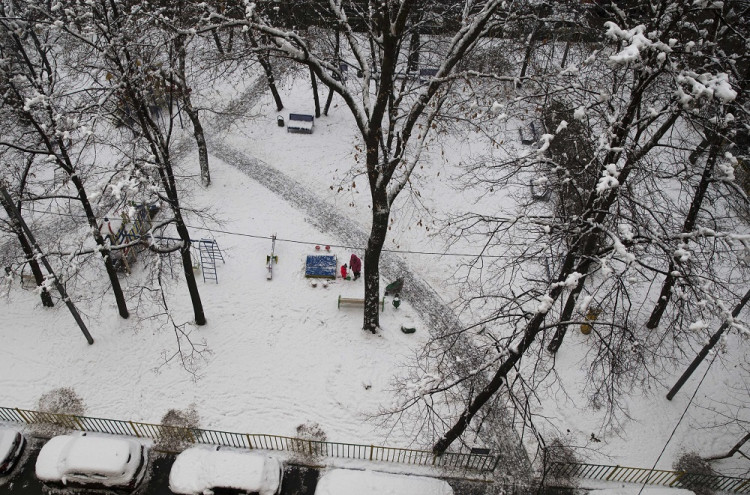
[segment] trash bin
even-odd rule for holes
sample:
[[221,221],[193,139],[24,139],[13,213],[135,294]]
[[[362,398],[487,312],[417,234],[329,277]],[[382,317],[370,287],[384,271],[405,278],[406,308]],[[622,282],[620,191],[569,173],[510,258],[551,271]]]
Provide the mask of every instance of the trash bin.
[[284,127],[284,120],[283,116],[279,115],[278,117],[277,115],[277,125],[280,127]]

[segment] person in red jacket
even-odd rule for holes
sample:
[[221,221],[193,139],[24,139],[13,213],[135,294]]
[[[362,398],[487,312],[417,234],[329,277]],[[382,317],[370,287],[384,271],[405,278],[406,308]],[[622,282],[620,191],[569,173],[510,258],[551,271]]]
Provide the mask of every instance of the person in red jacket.
[[340,271],[342,279],[346,279],[347,275],[347,265],[345,264],[343,264],[340,269]]
[[349,266],[353,274],[353,280],[357,280],[359,278],[361,271],[361,260],[356,254],[352,254],[350,260]]

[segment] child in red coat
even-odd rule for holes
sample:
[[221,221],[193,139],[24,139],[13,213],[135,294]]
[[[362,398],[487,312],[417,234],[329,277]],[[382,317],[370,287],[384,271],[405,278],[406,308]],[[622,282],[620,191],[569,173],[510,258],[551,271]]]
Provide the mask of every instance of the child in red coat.
[[340,271],[342,279],[346,279],[347,275],[347,265],[345,264],[343,264],[340,269]]

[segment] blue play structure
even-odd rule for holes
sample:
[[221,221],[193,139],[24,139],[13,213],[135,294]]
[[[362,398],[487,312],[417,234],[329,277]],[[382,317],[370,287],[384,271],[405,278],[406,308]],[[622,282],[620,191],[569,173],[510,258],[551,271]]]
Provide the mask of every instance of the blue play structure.
[[306,261],[305,276],[311,278],[327,278],[336,279],[337,260],[335,255],[308,255]]

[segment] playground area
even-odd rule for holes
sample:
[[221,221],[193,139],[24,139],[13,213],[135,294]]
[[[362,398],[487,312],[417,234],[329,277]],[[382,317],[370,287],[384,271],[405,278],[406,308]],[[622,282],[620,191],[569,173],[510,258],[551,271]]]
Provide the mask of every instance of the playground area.
[[[8,291],[4,313],[14,330],[6,334],[0,356],[0,406],[35,409],[40,395],[58,387],[71,387],[82,398],[86,415],[156,423],[171,409],[196,411],[201,428],[292,436],[316,427],[331,441],[426,448],[432,439],[419,436],[417,424],[392,424],[387,412],[399,398],[394,382],[429,338],[430,329],[408,294],[408,284],[397,295],[384,289],[404,275],[403,266],[438,293],[431,309],[443,309],[458,293],[447,280],[461,258],[408,253],[446,250],[442,240],[433,237],[437,216],[458,210],[468,203],[481,208],[483,192],[454,190],[452,180],[459,172],[457,165],[473,143],[446,136],[424,155],[436,165],[415,175],[421,197],[401,196],[394,208],[386,247],[399,252],[385,257],[381,281],[381,329],[375,336],[362,330],[363,279],[342,280],[339,269],[354,253],[363,259],[371,212],[364,177],[347,175],[352,161],[361,159],[355,125],[336,100],[330,116],[315,120],[313,134],[291,132],[277,125],[277,113],[271,102],[263,98],[247,119],[209,138],[212,185],[205,189],[189,179],[182,184],[193,208],[210,210],[217,220],[208,223],[189,216],[187,221],[194,244],[193,260],[208,324],[199,328],[189,323],[192,308],[181,274],[166,284],[165,294],[178,327],[151,317],[159,307],[144,297],[145,263],[136,260],[121,277],[134,313],[129,320],[120,319],[98,267],[85,274],[91,298],[71,290],[96,342],[89,347],[62,305],[45,311],[32,291]],[[668,404],[662,394],[634,397],[627,406],[637,433],[607,429],[605,412],[585,409],[585,391],[576,380],[586,335],[572,331],[558,358],[559,371],[568,388],[544,390],[550,400],[538,407],[550,421],[546,426],[572,444],[583,445],[594,460],[638,466],[654,461],[689,399],[687,392]],[[706,446],[717,453],[731,439],[691,427],[706,417],[714,397],[704,396],[657,466],[667,468],[680,452]],[[285,83],[284,100],[290,112],[310,113],[309,83],[297,80]],[[717,365],[707,377],[704,390],[726,390],[732,371]],[[177,157],[183,176],[197,175],[197,157],[192,149]],[[476,247],[459,242],[450,248],[455,252],[474,252]],[[320,277],[309,277],[308,257],[324,257],[312,263]],[[184,330],[195,348],[179,336]],[[389,257],[401,259],[404,265],[389,262]]]

